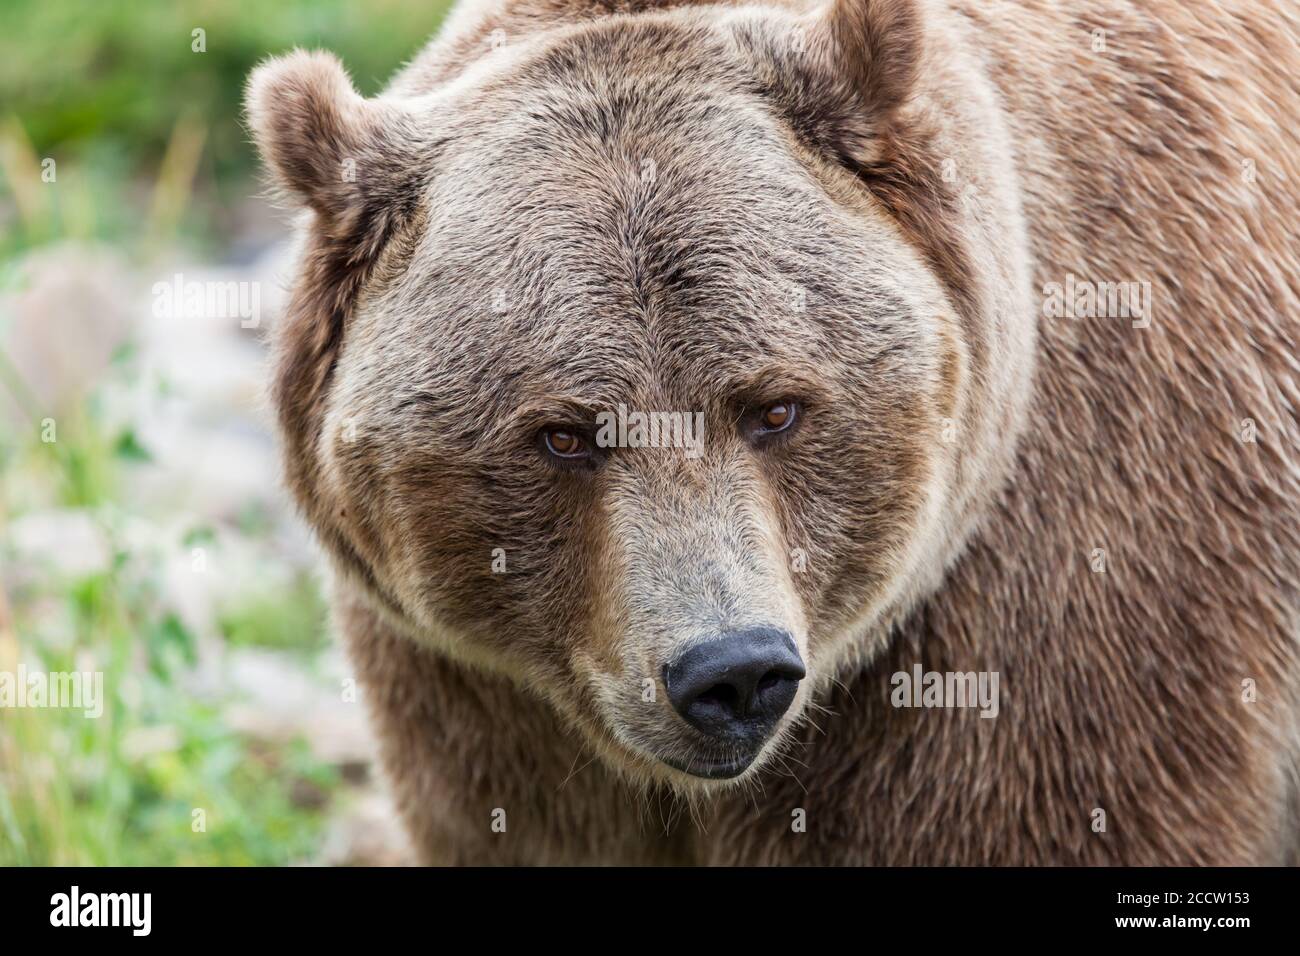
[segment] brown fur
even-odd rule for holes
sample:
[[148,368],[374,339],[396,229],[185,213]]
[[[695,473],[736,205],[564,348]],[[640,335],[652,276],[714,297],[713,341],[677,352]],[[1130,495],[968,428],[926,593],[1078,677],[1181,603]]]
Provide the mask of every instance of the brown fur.
[[[1300,632],[1300,248],[1293,223],[1300,221],[1300,23],[1291,7],[1272,3],[836,1],[825,8],[556,0],[465,1],[431,46],[375,101],[358,98],[332,58],[300,53],[261,67],[250,84],[250,122],[277,182],[309,209],[302,269],[279,341],[276,388],[290,484],[336,564],[336,616],[365,685],[398,804],[418,849],[431,862],[966,863],[1289,863],[1296,853]],[[737,785],[702,782],[654,759],[698,746],[659,702],[643,706],[640,680],[713,629],[768,622],[794,633],[810,673],[778,735]],[[708,452],[696,462],[656,449],[617,449],[589,473],[549,470],[531,438],[542,425],[620,403],[643,409],[699,409],[708,415]],[[1001,714],[891,708],[890,675],[920,662],[926,670],[999,672]],[[1043,316],[1045,283],[1149,280],[1152,323]],[[757,401],[798,396],[809,412],[790,442],[757,455],[734,428]],[[807,292],[807,310],[780,305],[788,282]],[[492,573],[492,548],[505,548],[509,573]],[[793,550],[809,555],[806,573],[789,570]]]

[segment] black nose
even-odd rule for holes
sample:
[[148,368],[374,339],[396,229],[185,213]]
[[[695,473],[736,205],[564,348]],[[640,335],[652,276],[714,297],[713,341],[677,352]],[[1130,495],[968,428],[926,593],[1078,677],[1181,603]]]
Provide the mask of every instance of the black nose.
[[671,704],[688,723],[710,736],[735,741],[755,742],[763,740],[793,701],[799,681],[806,675],[803,663],[791,636],[773,628],[754,628],[727,634],[719,639],[696,644],[664,669],[664,681]]

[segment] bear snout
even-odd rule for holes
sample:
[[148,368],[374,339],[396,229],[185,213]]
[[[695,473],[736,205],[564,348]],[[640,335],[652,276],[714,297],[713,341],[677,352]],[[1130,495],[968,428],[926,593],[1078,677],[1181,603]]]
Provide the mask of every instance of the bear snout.
[[716,774],[680,767],[701,776],[729,776],[742,771],[759,751],[794,700],[806,670],[794,640],[787,632],[769,626],[736,631],[693,645],[663,669],[664,682],[672,708],[711,744],[725,747],[729,753],[749,756],[743,763],[730,762],[725,768],[734,772]]

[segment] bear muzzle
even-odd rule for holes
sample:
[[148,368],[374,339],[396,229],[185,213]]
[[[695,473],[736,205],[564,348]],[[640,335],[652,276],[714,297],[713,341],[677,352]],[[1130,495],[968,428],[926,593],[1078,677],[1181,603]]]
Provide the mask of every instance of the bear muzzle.
[[673,767],[696,776],[718,779],[740,775],[754,760],[794,700],[806,670],[793,638],[786,632],[768,626],[737,631],[693,645],[663,669],[663,679],[671,705],[678,715],[701,735],[708,750],[727,754],[725,759],[664,760]]

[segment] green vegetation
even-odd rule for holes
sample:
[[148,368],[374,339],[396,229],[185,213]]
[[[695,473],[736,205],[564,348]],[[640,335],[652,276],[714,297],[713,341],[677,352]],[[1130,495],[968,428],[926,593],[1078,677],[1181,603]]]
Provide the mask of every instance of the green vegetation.
[[[0,447],[6,474],[22,474],[21,488],[7,484],[6,510],[22,512],[44,503],[87,515],[109,545],[103,568],[69,575],[41,568],[7,577],[9,616],[0,607],[0,671],[16,672],[19,654],[46,672],[103,671],[104,716],[87,720],[81,710],[5,708],[0,718],[0,864],[282,864],[308,857],[320,839],[322,816],[319,797],[338,786],[337,771],[313,758],[301,741],[275,751],[231,732],[222,718],[222,699],[197,696],[184,682],[197,658],[196,641],[172,606],[160,576],[161,556],[128,548],[121,538],[123,516],[114,504],[114,491],[138,463],[137,453],[114,437],[99,433],[94,415],[67,425],[56,444],[4,442]],[[229,612],[230,639],[265,643],[305,653],[318,650],[323,637],[321,600],[304,580],[281,603],[259,594]],[[175,542],[179,550],[200,540],[217,546],[216,536]],[[203,830],[196,834],[194,810],[203,811]]]
[[[450,0],[414,3],[407,0],[174,0],[4,0],[6,53],[0,64],[0,201],[14,200],[21,216],[18,230],[0,230],[0,253],[65,235],[165,239],[176,229],[190,242],[217,242],[232,226],[231,209],[256,190],[255,161],[241,117],[242,87],[251,68],[266,56],[298,47],[331,49],[343,59],[362,93],[375,94],[399,64],[411,58],[441,21]],[[39,179],[41,160],[52,158],[65,189],[15,192],[12,184]]]
[[[259,59],[297,46],[330,48],[341,56],[363,93],[375,93],[397,65],[413,56],[444,15],[448,2],[399,0],[139,0],[4,0],[5,57],[0,58],[0,670],[101,671],[105,711],[96,720],[70,709],[0,708],[0,864],[281,864],[313,860],[345,785],[339,768],[315,755],[305,739],[277,742],[233,729],[228,714],[242,699],[219,669],[229,653],[269,654],[322,684],[318,666],[328,644],[323,603],[312,575],[277,558],[276,523],[255,502],[234,517],[196,514],[190,525],[140,543],[138,525],[169,529],[185,519],[133,491],[142,477],[162,471],[141,431],[106,394],[143,385],[132,334],[100,381],[87,384],[85,398],[59,411],[57,441],[42,441],[43,409],[30,375],[5,348],[14,324],[4,300],[22,291],[23,261],[32,252],[62,255],[70,240],[103,244],[125,263],[142,267],[182,248],[195,261],[231,262],[230,245],[261,186],[239,110],[244,80]],[[167,568],[197,550],[219,555],[228,547],[262,562],[235,594],[224,593],[196,634]],[[55,567],[31,566],[12,532],[25,521],[51,515],[89,533],[96,545],[56,532]],[[42,178],[47,159],[55,162],[57,188]],[[155,404],[169,398],[156,385]],[[147,301],[131,312],[145,318]]]

